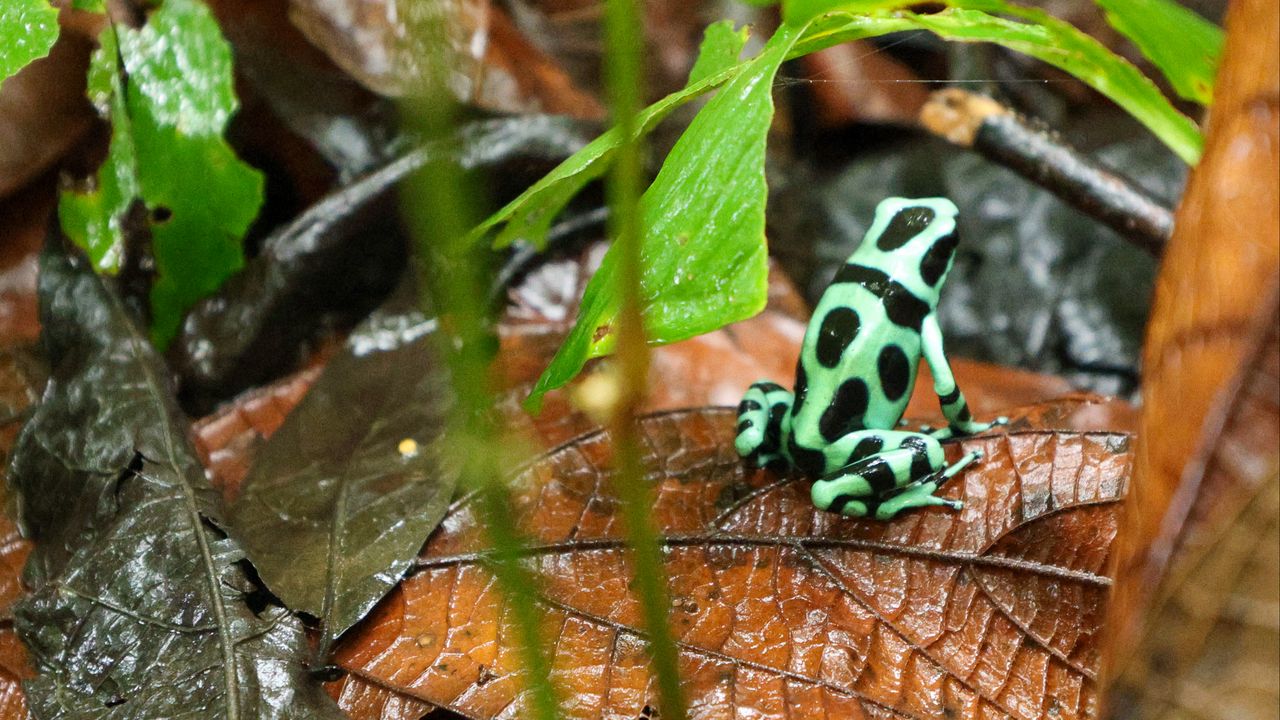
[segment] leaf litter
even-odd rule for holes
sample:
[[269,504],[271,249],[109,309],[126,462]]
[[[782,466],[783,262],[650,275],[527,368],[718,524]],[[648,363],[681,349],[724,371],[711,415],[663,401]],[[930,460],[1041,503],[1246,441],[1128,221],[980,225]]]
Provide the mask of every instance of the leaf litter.
[[17,439],[9,477],[20,498],[20,517],[25,533],[36,541],[23,580],[33,590],[15,606],[15,627],[29,649],[36,676],[24,685],[36,716],[72,718],[212,717],[237,718],[337,718],[342,716],[318,691],[303,666],[307,643],[300,623],[284,608],[267,601],[246,572],[242,548],[224,534],[224,509],[197,460],[162,364],[145,337],[85,261],[67,255],[54,241],[41,258],[40,288],[43,341],[53,371],[40,405]]

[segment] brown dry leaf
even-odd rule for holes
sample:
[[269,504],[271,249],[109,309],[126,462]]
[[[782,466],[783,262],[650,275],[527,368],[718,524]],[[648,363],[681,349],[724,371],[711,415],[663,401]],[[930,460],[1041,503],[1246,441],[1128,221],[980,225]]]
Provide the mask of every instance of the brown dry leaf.
[[1152,606],[1144,613],[1145,634],[1112,686],[1112,716],[1137,720],[1187,717],[1248,719],[1274,717],[1280,694],[1275,678],[1280,672],[1280,475],[1277,471],[1276,446],[1280,433],[1280,335],[1274,325],[1234,399],[1232,411],[1204,468],[1203,476]]
[[[25,591],[20,579],[26,560],[33,546],[31,542],[21,537],[18,527],[7,514],[7,503],[4,497],[5,476],[8,466],[8,456],[16,439],[23,414],[38,397],[39,373],[33,366],[32,353],[25,348],[7,347],[0,350],[0,718],[27,718],[27,705],[21,682],[35,675],[28,661],[25,647],[18,638],[12,623],[12,607]],[[0,344],[10,344],[23,338],[0,335]]]
[[1111,685],[1109,703],[1111,716],[1128,720],[1171,720],[1189,717],[1241,720],[1274,718],[1280,699],[1276,679],[1280,661],[1280,476],[1272,475],[1270,481],[1214,539],[1198,535],[1195,551],[1181,551],[1159,601],[1147,616],[1149,630],[1135,658]]
[[[24,592],[21,582],[21,573],[33,544],[21,537],[17,527],[5,513],[0,510],[0,718],[27,718],[27,704],[21,681],[35,676],[28,662],[26,650],[13,628],[11,611],[13,605]],[[13,442],[12,432],[5,440],[6,450],[4,458],[7,462],[7,449]]]
[[[604,35],[603,30],[604,3],[599,0],[512,0],[512,16],[533,44],[560,62],[580,86],[603,94]],[[683,87],[696,57],[705,26],[727,16],[725,3],[700,0],[648,0],[639,6],[643,16],[639,31],[644,35],[643,72],[646,99],[654,101]],[[766,13],[739,5],[731,13],[739,23],[755,24],[766,37],[773,22]]]
[[[449,62],[448,84],[460,100],[493,110],[512,113],[545,112],[589,119],[603,118],[603,109],[594,97],[578,89],[553,60],[533,46],[502,11],[485,0],[436,0],[429,3],[399,0],[290,0],[290,17],[300,30],[338,65],[369,88],[384,95],[398,97],[413,93],[428,77],[424,63],[433,58]],[[434,53],[420,29],[443,21],[448,42],[447,52]]]
[[53,177],[45,177],[0,202],[0,268],[0,344],[7,345],[36,342],[39,336],[39,324],[36,293],[37,259],[50,221],[56,209],[57,196]]
[[[40,176],[73,147],[90,127],[94,118],[93,109],[85,97],[85,75],[92,43],[76,32],[63,32],[50,51],[49,56],[32,63],[4,82],[0,94],[0,199],[7,196]],[[69,11],[62,12],[62,23],[68,22],[68,17],[83,15]]]
[[[1140,421],[1133,496],[1127,506],[1116,554],[1117,576],[1126,578],[1114,594],[1110,657],[1116,669],[1137,658],[1125,682],[1143,684],[1158,647],[1173,652],[1160,638],[1167,618],[1147,614],[1150,601],[1166,605],[1196,586],[1209,594],[1230,594],[1233,585],[1214,573],[1193,581],[1188,568],[1207,567],[1206,549],[1231,539],[1230,523],[1272,482],[1280,468],[1280,381],[1276,380],[1280,341],[1276,329],[1280,316],[1280,127],[1280,11],[1273,1],[1246,0],[1230,6],[1226,43],[1204,157],[1192,174],[1157,281],[1154,306],[1144,350],[1143,408]],[[1187,636],[1175,655],[1159,657],[1164,667],[1178,674],[1193,665],[1213,626],[1200,623],[1198,639]],[[1136,642],[1146,619],[1152,645]],[[1170,567],[1176,572],[1160,585]]]
[[[1128,435],[1033,432],[966,440],[950,452],[982,448],[988,457],[944,491],[967,502],[962,513],[935,508],[912,512],[888,523],[848,519],[815,510],[808,499],[808,482],[745,469],[732,447],[735,413],[722,409],[681,411],[647,417],[640,426],[657,498],[652,514],[664,537],[673,606],[669,618],[681,651],[681,666],[692,717],[816,717],[1089,718],[1098,710],[1098,631],[1110,579],[1103,574],[1130,465]],[[606,435],[593,433],[544,457],[515,480],[516,520],[536,545],[528,561],[541,580],[545,627],[568,717],[640,717],[653,696],[614,497],[608,492],[610,448]],[[337,662],[352,674],[333,691],[353,718],[409,718],[437,705],[474,718],[523,716],[517,657],[499,613],[501,599],[483,563],[485,539],[467,500],[453,508],[420,557],[420,568],[338,647]]]

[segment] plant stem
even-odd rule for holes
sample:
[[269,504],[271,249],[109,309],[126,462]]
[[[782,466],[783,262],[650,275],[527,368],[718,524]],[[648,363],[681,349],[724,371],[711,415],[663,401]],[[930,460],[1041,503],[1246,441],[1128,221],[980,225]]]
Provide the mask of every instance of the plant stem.
[[[529,692],[529,716],[541,720],[556,720],[559,716],[555,690],[550,679],[551,663],[541,631],[543,618],[537,594],[538,579],[521,560],[527,548],[504,481],[506,453],[493,453],[494,447],[504,447],[494,415],[496,395],[490,366],[498,345],[492,331],[490,294],[492,255],[488,248],[469,241],[468,233],[477,218],[476,203],[479,191],[447,152],[425,157],[420,171],[406,179],[403,195],[405,212],[415,243],[424,312],[441,318],[441,354],[449,366],[454,399],[448,430],[451,467],[458,468],[460,488],[477,490],[477,508],[494,554],[490,568],[512,622]],[[428,142],[442,142],[456,131],[457,107],[447,80],[452,61],[447,55],[449,29],[445,14],[433,13],[410,30],[423,35],[423,47],[436,49],[425,61],[426,78],[416,94],[402,104],[405,120]]]
[[641,148],[634,129],[641,106],[641,81],[642,23],[635,0],[605,0],[606,80],[614,123],[623,139],[607,185],[611,232],[619,260],[620,311],[618,317],[616,353],[618,391],[609,422],[614,451],[614,486],[619,497],[635,576],[635,586],[648,635],[651,666],[656,677],[662,717],[683,720],[687,716],[679,678],[678,655],[668,621],[670,607],[662,548],[651,517],[652,493],[645,479],[640,441],[635,419],[645,397],[649,358],[642,313],[640,241],[643,235],[640,196],[642,179]]
[[1173,214],[1130,181],[1102,167],[1062,141],[1056,134],[1036,126],[990,98],[955,89],[936,92],[920,112],[921,123],[928,130],[959,146],[973,149],[987,159],[1007,167],[1049,191],[1073,207],[1103,223],[1152,255],[1158,257],[1172,232]]

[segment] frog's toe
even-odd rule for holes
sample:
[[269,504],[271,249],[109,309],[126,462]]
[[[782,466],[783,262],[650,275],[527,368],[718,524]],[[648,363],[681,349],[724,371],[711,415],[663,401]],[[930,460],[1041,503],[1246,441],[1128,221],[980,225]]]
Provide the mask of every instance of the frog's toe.
[[750,420],[743,420],[739,425],[739,432],[735,439],[735,448],[740,456],[749,460],[754,460],[759,453],[764,441],[764,431]]

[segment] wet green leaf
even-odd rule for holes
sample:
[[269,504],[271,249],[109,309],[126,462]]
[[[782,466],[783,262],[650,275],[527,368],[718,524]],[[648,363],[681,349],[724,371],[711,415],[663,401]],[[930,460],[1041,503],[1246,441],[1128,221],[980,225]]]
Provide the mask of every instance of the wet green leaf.
[[1222,29],[1173,0],[1094,0],[1104,10],[1108,22],[1118,31],[1134,42],[1142,52],[1164,75],[1180,97],[1205,105],[1211,104],[1215,77],[1224,39]]
[[205,477],[187,437],[187,422],[177,409],[162,362],[88,265],[51,247],[42,258],[40,286],[43,339],[53,371],[38,410],[23,429],[15,449],[10,477],[20,495],[25,532],[37,542],[24,578],[34,591],[15,608],[15,626],[29,648],[38,676],[25,685],[35,717],[82,718],[340,718],[337,709],[303,668],[306,641],[300,625],[284,608],[266,603],[245,574],[241,548],[224,534],[221,501]]
[[114,126],[111,148],[92,192],[65,195],[59,210],[65,232],[89,252],[101,272],[117,271],[124,251],[129,209],[138,198],[146,207],[145,229],[150,232],[157,275],[151,294],[152,338],[162,347],[173,337],[183,313],[196,301],[212,292],[243,263],[240,240],[262,204],[263,182],[261,174],[240,160],[221,135],[236,107],[230,50],[209,10],[197,0],[166,0],[141,29],[105,27],[90,73],[89,95],[108,115]]
[[[493,242],[496,247],[505,247],[518,240],[524,240],[541,248],[551,224],[572,198],[591,182],[600,178],[607,172],[622,141],[622,135],[616,127],[601,135],[565,161],[502,208],[484,220],[469,235],[476,243],[496,230]],[[703,47],[712,51],[712,57],[706,60],[699,59],[686,87],[667,96],[638,113],[635,119],[635,138],[643,137],[678,107],[722,85],[751,64],[752,60],[734,64],[726,63],[725,58],[735,41],[731,36],[747,31],[733,31],[721,22],[708,28]]]
[[0,83],[20,70],[31,62],[45,56],[53,45],[58,36],[57,10],[52,7],[47,0],[5,0],[0,6]]
[[434,352],[435,321],[414,308],[415,293],[402,287],[388,307],[378,311],[351,335],[345,352],[331,361],[314,387],[263,448],[245,480],[231,512],[235,533],[267,586],[291,608],[321,619],[321,655],[336,637],[364,616],[383,595],[394,587],[444,513],[456,484],[457,474],[442,466],[443,453],[439,440],[452,397],[446,369]]
[[[772,80],[802,31],[784,25],[759,54],[733,76],[695,118],[670,153],[655,180],[640,201],[643,267],[641,281],[646,332],[652,343],[676,342],[755,314],[766,304],[767,257],[764,233],[766,195],[764,164],[766,138],[773,114]],[[611,352],[615,338],[611,328],[618,310],[618,294],[615,287],[616,255],[611,250],[587,286],[576,325],[532,391],[529,404],[536,405],[544,393],[565,384],[580,371],[587,360]]]
[[95,189],[86,193],[64,192],[59,201],[59,221],[69,237],[85,250],[95,267],[101,272],[113,274],[119,271],[127,232],[125,215],[140,192],[138,178],[137,157],[129,115],[122,85],[117,38],[113,28],[109,26],[100,34],[100,46],[92,55],[87,81],[87,95],[103,116],[112,121],[112,135],[107,157],[98,172]]
[[693,86],[708,78],[731,68],[739,62],[739,57],[749,37],[749,28],[745,26],[735,30],[733,20],[724,20],[707,26],[695,63],[690,72],[686,86]]
[[[772,114],[768,83],[756,85],[762,77],[771,81],[779,61],[849,41],[911,30],[928,30],[945,39],[964,42],[992,42],[1032,56],[1067,71],[1116,102],[1148,128],[1187,163],[1195,164],[1204,141],[1194,122],[1177,111],[1141,71],[1077,29],[1039,10],[996,0],[954,0],[942,11],[921,15],[905,9],[905,0],[868,0],[864,1],[798,0],[784,6],[788,20],[770,42],[771,52],[733,65],[727,58],[731,31],[723,25],[708,29],[706,69],[694,72],[690,85],[647,109],[641,116],[641,134],[677,105],[724,83],[723,92],[703,109],[677,145],[642,202],[648,228],[643,243],[646,328],[653,343],[670,342],[711,330],[756,312],[763,302],[763,271],[756,260],[765,254],[763,231],[734,235],[720,222],[728,220],[736,232],[763,220],[763,200],[756,202],[757,159],[763,157],[763,142]],[[479,227],[477,235],[502,226],[498,241],[543,236],[547,225],[581,187],[604,172],[620,139],[613,132],[603,135]],[[580,320],[531,394],[529,407],[537,407],[541,394],[569,382],[588,359],[609,353],[613,344],[610,322],[616,312],[612,263],[608,257],[585,291]],[[693,153],[693,143],[709,143],[706,149]]]

